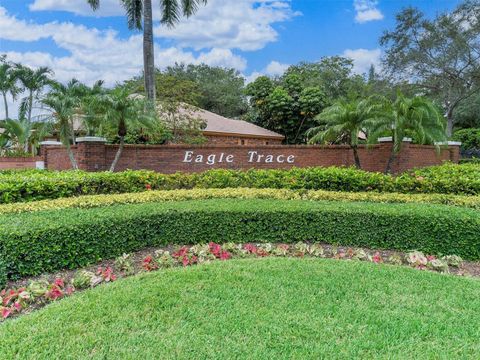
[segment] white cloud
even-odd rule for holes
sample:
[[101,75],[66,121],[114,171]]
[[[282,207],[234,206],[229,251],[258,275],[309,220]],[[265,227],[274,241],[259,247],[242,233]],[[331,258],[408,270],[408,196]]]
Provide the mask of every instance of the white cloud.
[[354,6],[356,13],[355,18],[356,22],[361,23],[365,23],[371,21],[382,20],[384,17],[383,13],[377,8],[378,2],[377,0],[354,0]]
[[285,71],[290,65],[281,63],[277,61],[271,61],[267,66],[265,70],[266,75],[277,76],[282,75]]
[[[174,28],[168,28],[157,23],[161,16],[160,9],[157,2],[153,1],[154,17],[157,21],[154,32],[156,37],[171,39],[177,41],[180,47],[191,47],[197,50],[208,48],[239,49],[249,51],[261,49],[268,43],[276,41],[278,36],[277,31],[272,26],[273,24],[286,21],[300,14],[292,10],[290,0],[209,0],[206,6],[201,6],[195,15],[187,19],[183,18]],[[30,10],[62,10],[81,15],[94,16],[102,16],[123,15],[124,11],[118,0],[102,0],[100,9],[95,13],[90,9],[85,0],[37,0],[30,6]]]
[[[37,41],[43,39],[52,39],[59,48],[64,50],[69,54],[61,56],[57,56],[43,51],[28,51],[24,52],[14,51],[6,52],[8,60],[21,63],[31,67],[47,66],[54,70],[56,79],[62,82],[75,78],[90,85],[101,78],[109,86],[140,74],[143,67],[142,36],[138,34],[132,35],[126,39],[121,39],[115,30],[100,30],[70,23],[53,22],[42,24],[20,20],[8,14],[6,10],[0,6],[0,39],[29,42]],[[169,47],[162,47],[155,43],[156,66],[161,68],[178,63],[190,63],[197,64],[204,63],[214,66],[232,67],[240,71],[244,71],[247,65],[246,60],[229,49],[219,48],[213,48],[197,53],[173,46]],[[15,106],[10,106],[12,116],[16,114]]]
[[[63,82],[74,77],[86,83],[92,83],[99,79],[104,79],[108,85],[130,78],[140,73],[143,65],[142,50],[142,36],[137,34],[121,40],[115,30],[100,30],[70,23],[62,23],[54,22],[43,24],[22,21],[8,15],[5,9],[0,6],[0,38],[17,41],[34,41],[46,38],[51,38],[59,48],[68,51],[69,55],[60,57],[44,52],[8,52],[7,56],[11,61],[20,62],[33,67],[48,66],[54,70],[56,78]],[[230,67],[243,71],[246,66],[246,60],[240,56],[236,55],[229,49],[212,48],[197,55],[176,47],[163,48],[156,44],[156,66],[163,67],[179,62],[199,64],[203,62],[210,65]]]
[[342,56],[352,59],[354,62],[354,66],[353,71],[357,74],[362,74],[367,73],[371,65],[374,65],[377,70],[380,68],[381,49],[366,50],[368,49],[347,49],[343,52]]
[[251,75],[245,76],[245,78],[247,83],[249,83],[255,81],[258,77],[267,75],[268,76],[281,76],[290,65],[281,63],[277,61],[271,61],[263,70],[259,71],[255,71],[250,74]]
[[124,14],[124,11],[119,0],[101,0],[101,5],[99,9],[94,12],[86,0],[36,0],[28,6],[30,11],[64,11],[71,12],[78,15],[87,16],[105,17],[108,16],[120,16]]

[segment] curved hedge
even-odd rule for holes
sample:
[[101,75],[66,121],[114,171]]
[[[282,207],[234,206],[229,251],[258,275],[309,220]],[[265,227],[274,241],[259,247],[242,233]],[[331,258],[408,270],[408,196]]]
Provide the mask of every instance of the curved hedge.
[[103,259],[151,246],[186,243],[217,242],[279,242],[316,241],[353,246],[405,250],[417,249],[432,254],[455,254],[467,259],[480,259],[480,216],[476,210],[444,206],[424,205],[298,201],[294,200],[261,200],[215,199],[141,204],[119,205],[89,209],[69,209],[5,215],[0,216],[0,257],[4,257],[10,277],[33,275],[65,268],[76,268]]
[[127,171],[119,173],[104,172],[100,173],[90,173],[78,171],[57,172],[39,171],[12,171],[0,172],[0,203],[22,202],[84,195],[109,194],[144,191],[148,189],[161,190],[203,188],[230,188],[234,187],[299,189],[356,192],[366,191],[410,193],[434,193],[480,195],[480,166],[473,164],[456,165],[451,163],[445,165],[415,170],[396,177],[349,168],[330,167],[326,168],[295,168],[288,170],[250,170],[246,171],[226,170],[212,170],[202,173],[187,174],[181,173],[168,175],[147,171]]
[[249,188],[227,188],[223,189],[191,189],[146,191],[138,193],[133,193],[102,195],[90,195],[75,197],[19,203],[4,204],[0,205],[0,214],[5,214],[74,208],[92,208],[110,206],[121,204],[137,204],[170,201],[216,199],[265,199],[329,201],[364,202],[387,203],[419,203],[447,205],[480,209],[480,196],[467,196],[447,194],[411,194],[364,192],[341,192],[318,190],[261,189]]

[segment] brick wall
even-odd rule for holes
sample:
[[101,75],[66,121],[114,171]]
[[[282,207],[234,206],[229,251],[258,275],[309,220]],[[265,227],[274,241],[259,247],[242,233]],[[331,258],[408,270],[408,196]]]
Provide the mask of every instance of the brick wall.
[[0,157],[0,170],[5,169],[25,169],[36,168],[37,161],[43,161],[43,157],[36,156],[38,157]]
[[[214,168],[244,169],[255,168],[263,169],[320,166],[349,166],[354,165],[353,153],[348,146],[289,146],[279,145],[263,146],[165,145],[126,145],[116,169],[118,171],[129,169],[147,169],[165,173],[172,173],[177,171],[190,172],[199,172]],[[451,146],[437,154],[433,146],[414,145],[406,142],[393,164],[393,172],[397,173],[413,168],[440,164],[445,161],[458,162],[459,154],[459,146]],[[90,142],[77,145],[73,148],[78,162],[81,169],[92,171],[107,170],[114,158],[119,145],[108,145]],[[368,148],[362,147],[358,150],[363,169],[370,171],[384,171],[391,149],[392,143],[382,143]],[[43,148],[46,168],[61,170],[70,168],[70,163],[64,148],[56,146]]]

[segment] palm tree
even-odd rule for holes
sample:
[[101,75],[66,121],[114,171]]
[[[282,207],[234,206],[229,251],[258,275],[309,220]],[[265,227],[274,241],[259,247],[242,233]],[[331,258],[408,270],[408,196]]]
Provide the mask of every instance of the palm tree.
[[[126,13],[129,29],[143,30],[143,47],[144,69],[144,77],[146,93],[148,100],[155,102],[155,76],[154,53],[153,27],[152,4],[152,0],[119,0]],[[197,11],[199,5],[206,4],[208,0],[159,0],[162,13],[161,23],[171,27],[180,21],[181,16],[189,17]],[[100,7],[100,0],[86,0],[94,11]]]
[[129,127],[139,124],[150,128],[154,122],[156,116],[154,111],[152,111],[150,106],[146,106],[147,104],[142,96],[131,95],[127,88],[123,87],[117,87],[100,99],[101,106],[104,111],[104,120],[109,124],[115,126],[119,140],[119,147],[109,170],[114,171],[124,149],[125,139]]
[[9,118],[8,104],[7,99],[7,95],[10,93],[14,101],[20,90],[17,84],[17,77],[13,65],[5,61],[4,57],[0,59],[0,91],[2,94],[4,103],[5,111],[5,119]]
[[41,103],[46,106],[49,113],[45,116],[43,116],[43,120],[46,121],[52,120],[58,129],[61,141],[66,147],[68,155],[74,170],[79,169],[75,157],[71,148],[71,143],[75,144],[75,134],[74,123],[75,115],[78,115],[81,97],[84,92],[84,87],[78,80],[73,79],[66,85],[59,83],[52,83],[52,90],[45,96],[41,99]]
[[20,110],[21,116],[27,114],[26,118],[31,123],[33,104],[34,100],[38,98],[39,95],[45,87],[52,84],[52,80],[50,76],[53,74],[52,70],[47,67],[41,67],[35,70],[17,63],[15,67],[15,75],[28,93],[26,97],[21,101]]
[[2,139],[0,142],[9,147],[20,152],[27,153],[31,146],[32,154],[35,155],[37,145],[46,135],[49,129],[48,124],[39,122],[30,122],[24,118],[19,119],[6,119],[0,122],[0,129],[4,129],[0,137]]
[[99,99],[106,93],[106,89],[103,87],[104,83],[102,80],[99,80],[90,87],[86,86],[83,87],[83,95],[80,102],[80,110],[82,122],[85,127],[87,137],[88,136],[93,136],[100,132],[102,125],[101,117],[102,115],[102,110],[99,106]]
[[373,121],[378,115],[378,107],[369,100],[355,100],[349,102],[345,101],[341,101],[327,108],[315,118],[321,125],[307,130],[307,136],[310,137],[309,143],[328,143],[341,142],[348,143],[353,152],[356,167],[361,168],[360,159],[358,153],[358,136],[360,132],[365,131],[366,125],[369,121]]
[[375,120],[367,124],[370,130],[368,140],[369,144],[377,142],[379,137],[389,133],[392,137],[393,144],[391,153],[385,169],[385,173],[390,173],[393,162],[401,149],[404,137],[412,136],[418,144],[432,144],[436,146],[437,152],[439,149],[438,142],[443,142],[447,140],[446,129],[446,121],[433,102],[426,98],[418,96],[412,98],[408,98],[399,92],[395,101],[393,102],[384,99],[383,104],[383,115]]

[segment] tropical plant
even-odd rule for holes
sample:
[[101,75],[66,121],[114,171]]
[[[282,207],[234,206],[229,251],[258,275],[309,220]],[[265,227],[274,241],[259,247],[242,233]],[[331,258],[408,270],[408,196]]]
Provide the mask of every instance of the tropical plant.
[[408,98],[398,92],[397,99],[393,102],[383,99],[382,111],[382,115],[368,121],[366,125],[369,129],[368,144],[377,143],[379,136],[391,135],[393,143],[391,154],[386,166],[385,173],[390,173],[393,162],[400,151],[405,137],[412,136],[417,144],[429,144],[436,145],[438,151],[439,149],[438,143],[443,142],[447,140],[446,131],[446,121],[440,113],[436,105],[431,101],[424,97],[418,97]]
[[31,148],[32,154],[35,154],[37,145],[45,136],[49,130],[49,124],[40,122],[30,122],[24,118],[18,120],[14,119],[6,119],[0,122],[0,129],[4,129],[0,137],[0,144],[3,144],[3,147],[7,147],[12,150],[17,154],[22,154],[26,155]]
[[14,101],[21,90],[17,85],[17,77],[12,64],[7,62],[5,57],[0,57],[0,91],[2,95],[4,104],[5,112],[5,119],[9,119],[9,111],[8,106],[7,95],[10,94]]
[[77,79],[73,79],[66,85],[59,83],[53,83],[51,91],[41,99],[41,103],[46,106],[48,113],[47,115],[42,115],[43,121],[50,121],[54,123],[59,133],[60,138],[62,142],[66,147],[69,158],[73,169],[77,170],[78,166],[71,147],[71,143],[75,144],[74,125],[75,116],[78,115],[80,100],[84,92],[84,87]]
[[123,151],[125,140],[129,127],[136,124],[140,124],[147,128],[152,126],[156,117],[155,112],[148,104],[145,100],[143,96],[136,95],[132,95],[126,87],[117,87],[105,95],[100,98],[99,102],[103,112],[105,121],[116,128],[117,133],[119,140],[119,146],[109,171],[114,171]]
[[29,67],[20,64],[16,64],[14,73],[23,87],[27,92],[27,96],[22,99],[20,106],[20,117],[26,116],[26,118],[30,123],[32,119],[32,111],[34,102],[39,96],[43,89],[47,86],[54,84],[50,76],[54,73],[47,67],[41,67],[37,69],[33,69]]
[[101,79],[89,87],[83,84],[80,90],[81,95],[79,112],[81,117],[82,123],[84,125],[87,136],[93,136],[97,135],[101,132],[102,124],[102,110],[100,105],[99,107],[99,100],[103,94],[104,96],[107,90],[103,87],[104,83]]
[[349,102],[345,101],[341,101],[327,108],[315,118],[321,125],[312,128],[307,131],[307,135],[310,137],[309,143],[346,143],[352,148],[356,167],[361,168],[360,158],[358,154],[359,134],[364,131],[368,122],[373,122],[378,115],[378,107],[368,100],[355,100]]
[[[152,0],[120,0],[121,5],[125,9],[129,28],[132,29],[143,30],[143,47],[144,67],[145,89],[148,100],[155,102],[155,77],[154,50],[152,4]],[[189,17],[196,12],[200,4],[206,4],[208,0],[159,0],[159,4],[162,12],[161,23],[171,27],[178,23],[182,16]],[[87,0],[88,4],[95,10],[99,8],[100,4],[100,0]]]

